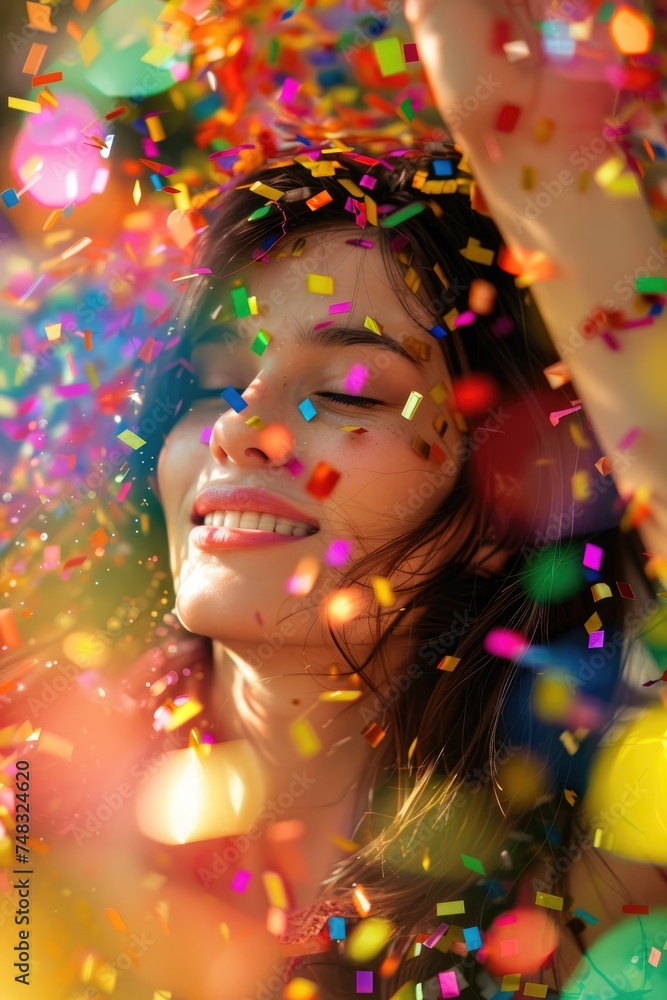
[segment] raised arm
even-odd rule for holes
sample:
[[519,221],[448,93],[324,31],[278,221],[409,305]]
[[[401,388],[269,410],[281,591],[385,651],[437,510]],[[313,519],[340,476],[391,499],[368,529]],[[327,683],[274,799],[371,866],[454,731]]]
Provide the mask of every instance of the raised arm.
[[[630,59],[618,51],[632,36],[641,47],[642,24],[652,28],[645,16],[614,23],[600,19],[600,2],[576,4],[577,23],[564,15],[576,5],[502,0],[408,0],[405,10],[437,105],[455,140],[464,148],[488,209],[508,245],[518,254],[525,275],[518,280],[529,287],[573,380],[573,398],[581,398],[612,470],[620,494],[630,501],[623,523],[636,525],[649,552],[659,558],[651,567],[664,580],[667,555],[667,316],[647,313],[659,299],[636,295],[638,277],[663,278],[656,286],[667,292],[667,252],[624,151],[623,125],[646,125],[647,113],[638,93],[623,92],[623,104],[616,86],[629,83],[632,63],[640,68],[641,58]],[[654,152],[647,143],[643,158],[649,166]],[[559,56],[544,55],[545,40]],[[556,14],[547,20],[547,7]]]

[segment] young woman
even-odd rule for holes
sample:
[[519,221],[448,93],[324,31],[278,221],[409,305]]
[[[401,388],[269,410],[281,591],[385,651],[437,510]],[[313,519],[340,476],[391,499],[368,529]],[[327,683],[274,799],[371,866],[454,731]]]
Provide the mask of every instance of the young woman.
[[[280,997],[289,979],[301,978],[285,996],[398,997],[553,995],[630,995],[614,970],[596,966],[600,981],[573,974],[583,952],[622,916],[621,904],[656,907],[665,901],[659,858],[624,859],[581,843],[591,821],[579,808],[594,753],[619,709],[656,691],[637,687],[657,674],[650,663],[622,676],[629,647],[611,642],[600,668],[589,651],[589,631],[622,633],[629,592],[619,587],[600,605],[593,585],[621,581],[645,611],[654,607],[640,542],[648,547],[657,579],[664,550],[659,428],[650,380],[628,336],[617,353],[598,337],[563,342],[608,295],[609,275],[640,268],[656,238],[642,202],[611,202],[591,189],[582,202],[565,183],[559,205],[516,241],[509,225],[525,204],[513,185],[528,153],[547,178],[563,150],[614,107],[590,102],[592,121],[571,123],[570,105],[548,93],[554,145],[534,148],[533,130],[546,108],[531,104],[498,160],[483,159],[501,107],[540,92],[527,73],[484,46],[501,8],[479,3],[468,7],[478,22],[455,23],[459,4],[411,7],[418,46],[445,118],[459,102],[468,116],[458,135],[482,188],[483,202],[461,150],[443,142],[406,150],[381,140],[297,148],[236,182],[206,209],[209,223],[193,262],[194,278],[140,394],[133,427],[140,432],[159,406],[171,415],[137,452],[135,472],[156,537],[164,514],[174,586],[177,635],[130,669],[111,699],[129,709],[123,722],[75,691],[44,721],[92,750],[78,765],[77,780],[126,800],[95,830],[56,799],[64,774],[52,767],[49,802],[72,837],[53,851],[77,898],[92,876],[97,891],[62,947],[87,961],[84,940],[94,940],[87,983],[104,960],[113,965],[114,936],[100,918],[104,907],[115,933],[143,932],[115,989],[130,1000],[151,986],[190,1000]],[[182,779],[170,767],[198,753],[180,735],[192,725],[215,744]],[[507,87],[470,112],[463,101],[482,72]],[[512,245],[546,252],[555,273],[541,260],[506,252],[490,214]],[[533,295],[571,371],[560,368],[532,302]],[[631,509],[623,533],[608,466]],[[610,262],[589,259],[604,223]],[[656,353],[665,339],[656,321],[642,333]],[[663,969],[642,959],[643,980],[659,986]],[[599,568],[585,555],[584,542],[602,551]],[[602,444],[581,418],[580,393]],[[636,305],[642,315],[661,298],[648,295]],[[218,799],[228,803],[199,836]],[[634,426],[642,432],[624,448],[619,444]],[[637,503],[639,488],[650,488],[651,503]]]

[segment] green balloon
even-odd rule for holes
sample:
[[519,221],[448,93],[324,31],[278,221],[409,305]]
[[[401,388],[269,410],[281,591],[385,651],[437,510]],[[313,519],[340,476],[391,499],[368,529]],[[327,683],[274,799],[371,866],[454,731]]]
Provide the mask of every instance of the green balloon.
[[576,543],[557,543],[545,549],[533,558],[522,575],[522,584],[526,593],[539,603],[558,603],[575,595],[585,585],[585,577],[582,564],[582,546]]
[[634,915],[624,919],[599,938],[587,951],[560,995],[560,1000],[638,1000],[645,996],[661,1000],[667,996],[667,959],[663,950],[667,937],[667,908],[652,909],[650,915]]
[[[112,97],[125,97],[137,102],[168,89],[174,84],[174,77],[171,71],[163,66],[155,66],[141,60],[152,46],[151,32],[154,25],[166,25],[157,19],[166,6],[159,0],[118,0],[102,13],[94,22],[94,30],[100,46],[100,52],[83,72],[87,82],[105,95]],[[179,61],[172,58],[168,63]]]

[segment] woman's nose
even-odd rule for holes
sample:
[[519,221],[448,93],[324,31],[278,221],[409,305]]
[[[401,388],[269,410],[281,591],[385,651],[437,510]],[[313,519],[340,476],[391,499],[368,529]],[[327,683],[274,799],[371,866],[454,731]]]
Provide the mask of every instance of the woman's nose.
[[[251,467],[282,467],[290,455],[274,453],[272,458],[267,445],[263,448],[259,436],[260,430],[271,424],[276,424],[284,428],[283,438],[294,439],[281,418],[285,415],[279,401],[281,396],[284,405],[288,380],[282,379],[278,386],[271,387],[266,379],[258,377],[242,392],[234,397],[234,405],[220,415],[213,426],[209,446],[214,459],[221,464],[230,459],[235,465]],[[252,416],[258,418],[260,422],[251,421]]]

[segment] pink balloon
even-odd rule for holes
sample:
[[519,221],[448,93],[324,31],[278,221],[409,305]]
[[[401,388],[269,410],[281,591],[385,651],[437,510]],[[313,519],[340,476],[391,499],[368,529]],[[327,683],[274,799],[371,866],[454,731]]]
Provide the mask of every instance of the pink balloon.
[[[87,143],[86,136],[96,135],[104,140],[104,127],[95,120],[99,117],[96,109],[77,96],[58,92],[58,108],[43,108],[41,114],[28,114],[16,138],[11,159],[12,168],[17,180],[17,190],[29,184],[28,194],[43,205],[63,208],[69,204],[85,202],[93,192],[96,174],[105,164],[98,149]],[[28,165],[33,158],[42,165],[35,170],[30,170]],[[34,183],[29,181],[38,174],[42,176]]]

